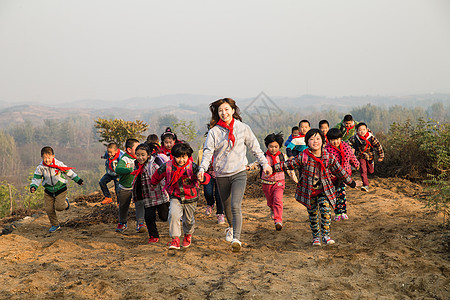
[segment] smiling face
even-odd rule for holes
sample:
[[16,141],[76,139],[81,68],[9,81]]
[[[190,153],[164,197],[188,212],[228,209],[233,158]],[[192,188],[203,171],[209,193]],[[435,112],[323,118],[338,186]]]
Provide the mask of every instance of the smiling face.
[[326,137],[327,132],[329,131],[329,127],[328,124],[324,123],[325,124],[321,124],[319,128]]
[[320,156],[322,146],[323,144],[322,137],[317,133],[316,133],[309,138],[308,142],[308,146],[313,154],[319,154]]
[[171,150],[175,144],[175,140],[170,137],[166,137],[163,142],[164,147],[168,150]]
[[115,147],[109,147],[111,148],[107,148],[107,152],[110,158],[113,158],[116,154],[118,151],[119,150]]
[[136,158],[139,164],[141,164],[141,165],[145,163],[149,157],[148,152],[143,149],[140,149],[136,150]]
[[358,135],[363,136],[368,132],[367,127],[363,125],[362,125],[358,127],[357,133]]
[[53,154],[44,153],[42,156],[42,159],[45,164],[50,165],[53,161],[53,160],[55,157],[55,155]]
[[299,127],[301,134],[305,135],[310,129],[310,125],[306,122],[302,122],[300,125],[300,129]]
[[227,103],[223,103],[219,106],[218,111],[219,118],[227,124],[228,124],[232,121],[233,117],[233,115],[235,112],[235,110]]
[[329,141],[331,145],[337,148],[339,148],[339,147],[341,143],[341,138],[337,138],[339,139],[335,139],[329,140]]
[[280,144],[279,146],[278,142],[275,141],[268,144],[268,149],[271,154],[274,155],[279,151],[280,147]]
[[188,155],[184,154],[179,157],[174,157],[174,159],[177,165],[179,166],[183,166],[187,163],[189,158]]
[[354,121],[345,121],[344,124],[345,127],[348,128],[352,127],[354,123]]
[[128,148],[126,149],[128,153],[129,153],[134,156],[136,155],[135,152],[135,150],[139,144],[138,141],[136,144],[135,142],[132,148]]

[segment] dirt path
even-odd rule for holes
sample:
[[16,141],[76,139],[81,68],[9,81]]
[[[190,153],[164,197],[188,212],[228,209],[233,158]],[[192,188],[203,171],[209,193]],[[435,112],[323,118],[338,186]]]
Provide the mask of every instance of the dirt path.
[[[243,250],[239,253],[231,253],[229,244],[224,239],[224,226],[215,224],[216,219],[203,216],[204,204],[201,200],[196,216],[196,229],[191,247],[186,250],[168,252],[166,244],[169,240],[167,223],[158,222],[162,241],[157,245],[147,245],[147,234],[136,234],[130,227],[124,236],[114,232],[115,224],[98,223],[80,228],[65,227],[54,234],[47,234],[49,223],[45,215],[25,220],[12,234],[0,236],[0,298],[5,299],[62,298],[77,299],[379,299],[449,299],[450,294],[448,237],[441,225],[442,219],[437,215],[423,208],[423,204],[407,196],[418,192],[420,188],[400,179],[374,179],[369,193],[354,190],[348,191],[350,220],[332,223],[332,236],[337,242],[333,246],[313,248],[306,209],[294,200],[292,184],[285,194],[284,229],[278,233],[269,218],[269,211],[256,185],[250,187],[244,200]],[[62,220],[70,220],[93,212],[93,204],[75,203],[69,211],[60,214]]]

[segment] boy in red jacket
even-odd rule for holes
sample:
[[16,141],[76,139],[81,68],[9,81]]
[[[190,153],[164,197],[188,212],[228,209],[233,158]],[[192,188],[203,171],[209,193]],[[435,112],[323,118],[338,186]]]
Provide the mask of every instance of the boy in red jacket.
[[[190,246],[195,223],[194,214],[196,209],[198,197],[197,189],[199,182],[197,176],[199,169],[198,165],[192,162],[191,158],[193,150],[188,143],[181,143],[173,146],[171,152],[173,159],[163,164],[153,175],[151,179],[151,185],[156,186],[164,177],[166,182],[163,190],[168,192],[170,198],[169,221],[169,233],[173,240],[169,246],[169,250],[180,249],[180,242],[181,230],[180,217],[182,221],[184,236],[182,245],[185,249]],[[209,174],[205,174],[204,180],[201,184],[208,184],[210,178]]]

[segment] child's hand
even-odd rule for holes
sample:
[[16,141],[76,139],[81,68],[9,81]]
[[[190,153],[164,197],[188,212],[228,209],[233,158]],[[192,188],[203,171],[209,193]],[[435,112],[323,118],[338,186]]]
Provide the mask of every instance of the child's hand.
[[246,165],[246,170],[249,171],[250,170],[250,166],[248,165]]
[[203,171],[199,171],[197,174],[197,178],[200,182],[204,182],[205,178],[204,180],[204,173]]
[[268,176],[272,174],[273,170],[272,172],[272,167],[268,165],[266,165],[263,170],[264,173],[266,173],[264,174]]
[[378,162],[382,162],[383,160],[384,159],[380,157],[379,159],[378,157]]
[[356,185],[355,188],[359,188],[359,187],[363,186],[363,182],[361,180],[357,180],[355,181]]
[[37,190],[36,189],[35,187],[30,187],[30,192],[33,193]]
[[83,186],[83,182],[84,183],[82,179],[81,179],[76,183],[81,186],[82,184]]

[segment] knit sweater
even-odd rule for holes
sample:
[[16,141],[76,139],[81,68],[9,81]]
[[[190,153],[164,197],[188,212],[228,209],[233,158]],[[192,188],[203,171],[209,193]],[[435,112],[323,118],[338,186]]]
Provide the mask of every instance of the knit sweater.
[[233,133],[235,137],[235,143],[233,147],[228,140],[229,130],[217,125],[209,130],[203,149],[203,156],[200,167],[201,171],[206,172],[214,155],[213,167],[217,177],[226,177],[234,175],[245,170],[248,163],[246,156],[247,148],[251,151],[258,161],[260,165],[264,167],[269,166],[264,154],[260,148],[260,145],[249,126],[235,119],[234,124]]

